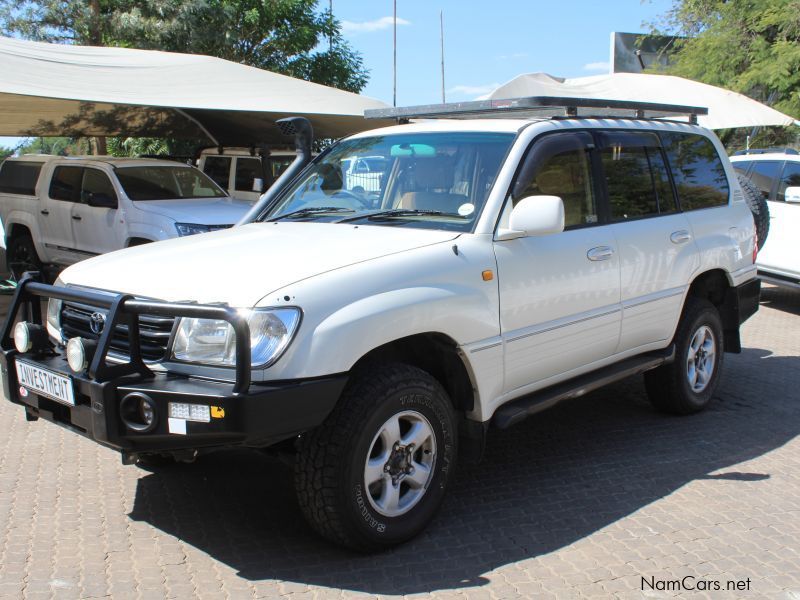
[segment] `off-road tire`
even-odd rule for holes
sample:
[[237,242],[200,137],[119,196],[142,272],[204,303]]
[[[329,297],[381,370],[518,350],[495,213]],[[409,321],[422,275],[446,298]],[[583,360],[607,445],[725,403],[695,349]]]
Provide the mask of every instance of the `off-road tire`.
[[[724,360],[724,343],[721,319],[715,306],[705,299],[689,297],[673,341],[675,345],[675,360],[671,363],[663,365],[644,374],[645,387],[651,403],[660,411],[682,415],[691,414],[704,409],[710,401],[718,384]],[[695,335],[706,326],[714,337],[715,351],[712,373],[704,389],[698,392],[693,390],[687,375],[688,364],[690,353],[689,346]]]
[[753,216],[757,234],[758,248],[760,250],[766,242],[770,226],[770,220],[768,204],[767,200],[757,186],[748,178],[742,174],[738,174],[739,181],[744,197]]
[[26,271],[37,271],[41,273],[43,270],[43,264],[37,253],[33,240],[28,234],[14,236],[9,242],[6,254],[7,267],[12,276],[18,282]]
[[[457,425],[450,400],[439,382],[426,372],[416,367],[398,363],[363,369],[355,373],[335,408],[322,425],[301,437],[295,465],[295,487],[300,508],[310,525],[325,538],[350,549],[362,552],[381,550],[405,542],[420,533],[437,513],[454,474],[457,455]],[[427,487],[417,502],[403,515],[386,517],[376,510],[367,497],[370,492],[365,483],[365,464],[376,437],[388,418],[411,411],[422,415],[431,426],[436,448]]]

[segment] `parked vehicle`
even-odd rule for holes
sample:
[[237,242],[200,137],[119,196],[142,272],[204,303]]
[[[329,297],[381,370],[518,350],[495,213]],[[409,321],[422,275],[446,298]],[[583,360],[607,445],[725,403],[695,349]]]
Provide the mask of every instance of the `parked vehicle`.
[[[430,523],[452,483],[457,462],[480,457],[488,427],[506,428],[562,400],[577,397],[616,380],[643,372],[648,396],[657,409],[678,414],[694,413],[709,405],[722,375],[724,352],[740,352],[739,326],[758,309],[754,223],[730,163],[714,134],[694,124],[618,116],[682,114],[687,108],[623,102],[605,103],[535,98],[512,105],[492,101],[376,112],[376,116],[424,120],[354,135],[311,161],[310,127],[299,117],[278,123],[297,134],[298,159],[288,170],[289,185],[268,191],[237,228],[188,239],[171,240],[85,261],[64,271],[54,287],[27,279],[20,284],[0,341],[6,395],[24,408],[29,419],[51,420],[120,452],[127,463],[163,454],[190,458],[202,451],[231,446],[295,448],[295,485],[300,506],[309,523],[326,538],[359,551],[385,548],[412,538]],[[342,166],[364,156],[383,158],[386,173],[374,191],[347,189]],[[36,315],[14,324],[24,305],[49,297],[45,323]],[[425,119],[455,110],[459,119]],[[504,118],[472,118],[501,110]],[[557,118],[540,117],[542,109],[559,114]]]
[[800,288],[800,240],[797,235],[800,230],[800,154],[793,150],[777,150],[779,151],[736,155],[730,158],[734,169],[743,176],[748,177],[768,206],[769,216],[769,236],[759,252],[757,262],[758,272],[761,279],[770,283],[786,287]]
[[63,157],[44,155],[27,155],[8,159],[0,165],[0,217],[5,229],[8,268],[16,278],[26,271],[57,270],[86,258],[127,247],[170,238],[230,227],[246,213],[251,204],[232,199],[206,176],[193,167],[170,161],[101,157]]
[[296,157],[295,150],[278,149],[270,150],[267,155],[262,155],[261,152],[244,148],[225,148],[221,150],[215,148],[202,150],[197,166],[233,197],[255,203],[261,195],[283,172]]

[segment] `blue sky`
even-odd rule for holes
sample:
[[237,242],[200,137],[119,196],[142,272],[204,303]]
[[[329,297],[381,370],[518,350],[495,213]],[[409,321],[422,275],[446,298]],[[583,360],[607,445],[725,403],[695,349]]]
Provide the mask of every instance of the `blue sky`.
[[[467,0],[398,0],[398,89],[397,96],[398,106],[441,102],[441,81],[439,13],[444,12],[445,54],[445,89],[448,102],[473,99],[522,73],[542,71],[556,76],[574,77],[608,72],[611,31],[637,32],[646,30],[643,24],[656,20],[670,8],[673,0],[564,0],[558,2],[535,0],[509,0],[479,3]],[[392,104],[392,0],[333,0],[334,15],[342,22],[344,36],[363,57],[365,66],[370,72],[370,80],[363,93]],[[0,137],[0,146],[14,146],[16,139]],[[327,8],[328,0],[320,0],[320,8]]]
[[[644,32],[643,23],[655,21],[671,7],[672,0],[570,0],[558,2],[511,0],[484,2],[449,0],[397,0],[397,13],[403,24],[398,26],[398,106],[441,102],[439,11],[444,12],[445,46],[445,88],[448,101],[468,100],[487,92],[521,73],[542,71],[556,76],[571,77],[608,73],[611,31]],[[370,81],[362,93],[392,103],[392,0],[333,0],[334,15],[342,22],[345,37],[363,56],[365,65],[370,71]],[[320,0],[321,6],[325,6],[328,0]]]

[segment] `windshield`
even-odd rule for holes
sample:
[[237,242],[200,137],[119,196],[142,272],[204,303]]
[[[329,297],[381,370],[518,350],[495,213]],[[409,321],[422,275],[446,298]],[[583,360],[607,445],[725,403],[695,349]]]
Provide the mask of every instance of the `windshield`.
[[217,198],[228,195],[202,172],[192,167],[173,166],[138,166],[136,167],[118,167],[115,171],[118,179],[127,196],[134,201]]
[[514,134],[450,132],[446,133],[413,133],[360,138],[341,142],[313,163],[269,211],[264,220],[316,220],[457,230],[471,232],[491,189],[504,158],[514,138]]

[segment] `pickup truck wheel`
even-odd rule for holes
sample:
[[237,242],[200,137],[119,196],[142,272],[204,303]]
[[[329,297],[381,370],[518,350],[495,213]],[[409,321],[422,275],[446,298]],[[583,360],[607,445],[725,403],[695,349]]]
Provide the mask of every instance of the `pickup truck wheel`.
[[769,233],[770,223],[769,209],[767,200],[757,186],[748,178],[742,174],[738,174],[738,178],[744,197],[753,216],[757,234],[758,251],[762,248],[766,241]]
[[6,259],[8,268],[15,280],[19,281],[26,271],[37,271],[42,272],[43,268],[42,262],[38,256],[34,243],[30,236],[26,235],[19,235],[12,238],[9,242]]
[[648,396],[655,407],[662,411],[677,414],[690,414],[701,410],[706,407],[713,395],[718,383],[723,362],[723,333],[721,321],[716,307],[708,301],[690,297],[687,301],[687,306],[674,338],[676,352],[675,361],[645,373],[645,385]]
[[426,372],[408,365],[395,364],[356,373],[332,413],[320,427],[302,437],[295,467],[295,483],[299,504],[306,518],[314,529],[329,540],[357,551],[374,551],[405,542],[421,532],[437,512],[453,475],[457,452],[457,426],[448,396],[440,384]]

